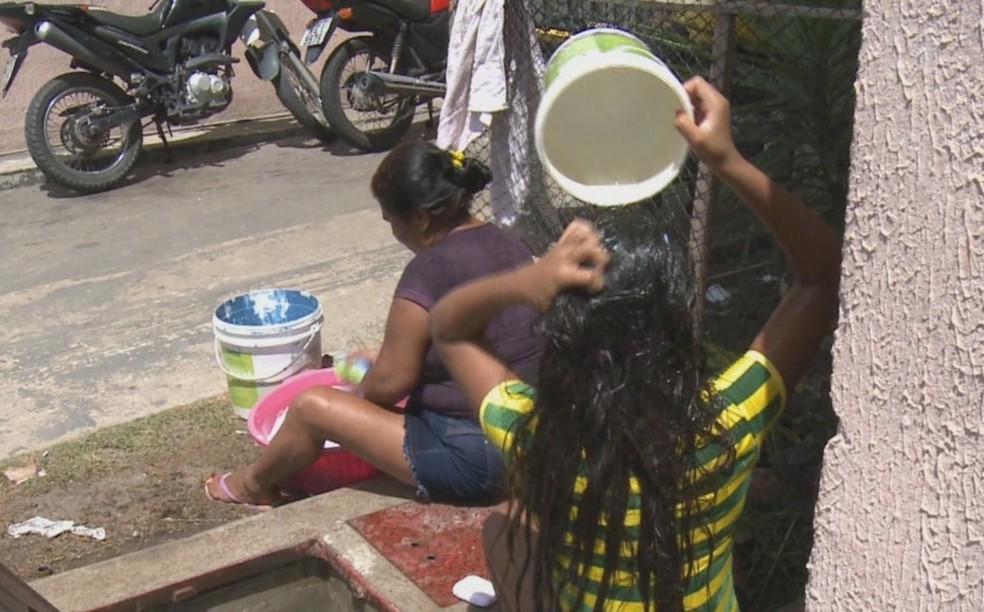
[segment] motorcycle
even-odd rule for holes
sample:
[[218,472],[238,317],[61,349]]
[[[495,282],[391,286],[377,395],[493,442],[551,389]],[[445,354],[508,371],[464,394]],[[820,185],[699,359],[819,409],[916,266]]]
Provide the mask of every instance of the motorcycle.
[[316,14],[299,43],[305,54],[304,62],[310,65],[318,59],[334,33],[339,29],[358,34],[340,43],[328,56],[320,76],[320,90],[324,115],[332,129],[347,143],[363,151],[384,151],[395,145],[410,129],[418,105],[427,104],[431,122],[435,121],[433,101],[446,93],[445,75],[450,23],[449,0],[301,0],[305,5]]
[[69,5],[39,4],[32,2],[0,2],[0,23],[15,35],[1,43],[10,53],[0,84],[0,94],[6,95],[32,46],[43,42],[71,56],[71,71],[56,77],[44,84],[30,101],[24,120],[28,151],[46,177],[84,194],[106,190],[122,182],[135,164],[143,142],[143,118],[150,117],[166,147],[164,127],[194,124],[227,108],[232,100],[233,57],[230,48],[252,18],[258,34],[245,55],[259,76],[273,82],[277,95],[292,114],[318,137],[330,138],[327,126],[311,110],[309,87],[289,57],[300,52],[290,42],[286,29],[262,0],[157,0],[146,15],[134,16],[117,14],[87,4]]

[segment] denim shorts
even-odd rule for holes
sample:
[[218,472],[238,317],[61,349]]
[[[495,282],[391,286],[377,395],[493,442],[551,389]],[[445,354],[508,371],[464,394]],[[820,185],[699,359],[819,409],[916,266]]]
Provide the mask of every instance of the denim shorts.
[[430,410],[406,412],[405,425],[404,452],[417,485],[419,500],[447,503],[490,504],[501,500],[504,492],[505,470],[501,454],[488,439],[479,425],[471,420],[450,416]]

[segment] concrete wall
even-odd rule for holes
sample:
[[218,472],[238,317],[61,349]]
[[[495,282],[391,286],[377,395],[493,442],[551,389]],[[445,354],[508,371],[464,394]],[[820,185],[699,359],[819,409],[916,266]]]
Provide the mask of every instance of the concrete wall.
[[[25,150],[23,118],[30,99],[47,80],[69,70],[70,57],[42,43],[30,49],[28,58],[5,99],[0,100],[0,114],[4,118],[0,123],[0,153]],[[248,65],[242,57],[243,45],[237,41],[232,53],[243,61],[235,65],[236,76],[233,80],[234,101],[228,109],[207,119],[204,124],[287,112],[275,97],[272,85],[255,77]],[[267,0],[267,7],[278,13],[290,30],[293,39],[298,42],[306,24],[315,15],[298,0]],[[97,3],[116,12],[131,15],[144,14],[153,0],[103,0]],[[320,75],[320,68],[327,54],[327,49],[314,69],[316,77]],[[7,61],[6,49],[0,49],[0,67]],[[5,28],[0,27],[0,40],[10,36]],[[46,0],[50,3],[74,3],[64,0]]]
[[909,0],[902,2],[866,2],[859,77],[850,202],[847,218],[841,317],[834,349],[833,398],[843,429],[828,446],[816,521],[817,535],[810,567],[809,610],[984,610],[984,59],[984,4],[978,0]]

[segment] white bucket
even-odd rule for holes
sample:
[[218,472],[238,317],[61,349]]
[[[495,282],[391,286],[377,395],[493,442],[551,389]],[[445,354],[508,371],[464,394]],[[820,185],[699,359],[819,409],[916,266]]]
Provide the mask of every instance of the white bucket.
[[669,68],[640,40],[627,32],[610,28],[596,28],[579,33],[563,43],[549,59],[545,76],[544,89],[535,120],[535,144],[538,155],[546,170],[562,188],[578,199],[597,205],[621,205],[640,201],[658,193],[678,175],[686,159],[689,146],[674,127],[675,112],[681,108],[692,116],[693,110],[687,93]]
[[288,289],[264,289],[249,292],[226,300],[216,308],[213,318],[216,360],[227,378],[233,413],[245,419],[254,405],[283,380],[305,369],[321,367],[321,330],[324,319],[322,306],[315,296],[307,292]]

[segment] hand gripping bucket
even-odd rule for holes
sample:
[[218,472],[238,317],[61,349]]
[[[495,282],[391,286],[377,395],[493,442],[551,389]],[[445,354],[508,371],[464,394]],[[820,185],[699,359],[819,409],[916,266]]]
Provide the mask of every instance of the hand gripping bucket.
[[572,36],[555,51],[547,65],[543,92],[535,120],[535,146],[545,169],[561,188],[580,200],[597,205],[620,205],[641,201],[661,191],[676,177],[685,161],[689,147],[674,127],[675,112],[681,109],[693,116],[689,96],[671,70],[640,40],[627,32],[610,28],[595,28]]
[[305,369],[320,367],[321,357],[321,330],[324,319],[322,306],[315,296],[307,292],[289,289],[263,289],[249,292],[224,301],[215,310],[213,320],[216,360],[227,378],[233,412],[245,419],[254,405],[283,380]]

